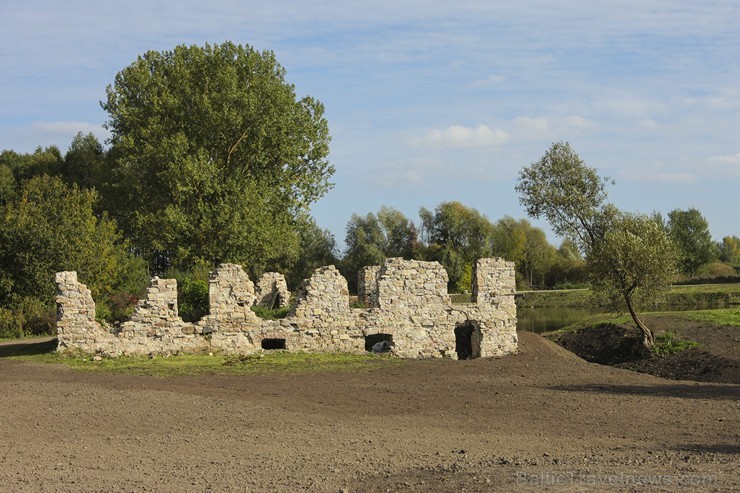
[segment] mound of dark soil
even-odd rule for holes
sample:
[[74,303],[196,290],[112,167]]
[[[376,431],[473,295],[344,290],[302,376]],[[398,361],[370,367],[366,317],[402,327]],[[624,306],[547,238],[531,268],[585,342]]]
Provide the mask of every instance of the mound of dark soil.
[[556,342],[573,353],[590,362],[608,365],[612,365],[644,359],[648,356],[642,344],[642,336],[638,328],[608,323],[563,334]]
[[614,324],[604,324],[564,334],[555,342],[587,361],[618,367],[671,379],[740,384],[740,330],[736,327],[716,326],[702,322],[695,322],[675,317],[655,316],[645,316],[645,321],[657,336],[669,331],[676,333],[683,339],[698,341],[702,346],[667,356],[652,355],[643,349],[641,332],[636,327]]
[[615,365],[619,367],[671,379],[682,380],[689,380],[724,383],[740,383],[740,362],[713,353],[701,348],[693,348],[676,354],[659,357],[646,358],[641,360]]

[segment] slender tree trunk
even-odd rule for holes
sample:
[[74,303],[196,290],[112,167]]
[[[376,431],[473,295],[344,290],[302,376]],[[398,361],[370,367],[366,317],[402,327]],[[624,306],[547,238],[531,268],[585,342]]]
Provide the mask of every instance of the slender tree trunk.
[[637,326],[641,331],[643,335],[643,344],[646,349],[652,350],[654,346],[654,338],[653,334],[649,328],[644,324],[637,314],[632,304],[631,297],[629,293],[624,293],[624,298],[628,308],[630,314]]

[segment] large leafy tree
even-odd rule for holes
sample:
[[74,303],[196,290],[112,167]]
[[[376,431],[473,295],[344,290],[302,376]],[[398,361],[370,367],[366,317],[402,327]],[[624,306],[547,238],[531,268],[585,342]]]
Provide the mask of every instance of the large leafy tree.
[[100,190],[103,179],[103,171],[106,154],[100,141],[92,133],[84,134],[79,131],[73,139],[67,152],[64,157],[64,161],[61,168],[61,176],[68,183],[77,185],[82,188],[95,188]]
[[668,213],[667,231],[670,237],[675,243],[679,252],[679,261],[682,273],[692,278],[700,266],[718,258],[719,253],[717,247],[710,234],[707,220],[696,208],[685,210],[676,209]]
[[631,316],[642,333],[644,346],[651,349],[654,344],[653,334],[637,314],[636,305],[642,302],[654,302],[671,283],[676,276],[676,251],[674,243],[670,240],[661,226],[652,218],[644,215],[621,213],[613,219],[611,226],[600,240],[588,252],[587,261],[593,287],[597,293],[604,295],[612,307],[626,306]]
[[197,261],[212,263],[232,261],[248,264],[253,273],[296,257],[299,243],[295,219],[330,188],[329,178],[334,170],[327,160],[330,139],[323,104],[310,97],[297,98],[294,86],[285,81],[285,72],[273,53],[227,42],[220,45],[180,46],[171,51],[149,51],[116,75],[114,83],[107,88],[107,100],[101,104],[110,116],[113,185],[107,193],[108,206],[157,270],[170,265],[186,267]]
[[495,230],[494,226],[487,217],[474,208],[468,207],[457,201],[440,203],[435,209],[434,213],[423,208],[420,212],[424,232],[428,240],[428,245],[424,256],[429,260],[438,260],[448,272],[450,289],[457,292],[469,291],[472,283],[472,263],[477,259],[491,256],[493,252]]
[[148,276],[143,262],[130,255],[128,244],[123,240],[114,223],[105,216],[99,217],[94,214],[96,192],[65,185],[60,178],[41,175],[24,182],[17,199],[8,203],[0,209],[0,307],[14,309],[28,305],[29,300],[46,306],[54,302],[54,272],[74,269],[91,290],[97,302],[108,302],[113,294],[123,292],[137,294],[145,287]]
[[546,217],[555,232],[572,240],[586,253],[587,265],[595,288],[610,295],[610,299],[622,299],[636,324],[643,331],[645,347],[653,347],[653,335],[636,313],[634,299],[639,292],[644,300],[654,298],[673,281],[675,258],[672,252],[672,245],[660,224],[653,218],[622,213],[607,202],[605,186],[610,180],[600,177],[596,170],[587,166],[567,143],[554,143],[540,160],[521,170],[516,189],[520,194],[520,201],[531,217]]
[[541,159],[520,171],[519,179],[515,189],[520,193],[520,202],[525,208],[530,217],[546,219],[556,234],[569,238],[575,241],[583,251],[596,242],[603,233],[605,226],[604,222],[609,216],[608,211],[606,185],[613,183],[609,178],[600,177],[596,170],[587,166],[567,142],[553,143]]
[[733,235],[724,237],[718,247],[720,254],[720,260],[736,265],[740,265],[740,237],[735,236]]
[[383,206],[377,213],[369,213],[364,216],[353,214],[347,224],[345,242],[346,246],[345,255],[342,264],[342,270],[351,289],[356,288],[356,276],[360,269],[366,266],[379,265],[386,257],[397,257],[412,258],[415,254],[418,244],[416,227],[413,222],[401,212],[395,209]]

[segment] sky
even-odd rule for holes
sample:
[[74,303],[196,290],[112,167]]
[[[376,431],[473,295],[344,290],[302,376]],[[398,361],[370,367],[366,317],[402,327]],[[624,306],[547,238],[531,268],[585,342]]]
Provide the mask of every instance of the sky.
[[[99,105],[116,74],[148,50],[170,50],[179,44],[198,45],[228,41],[274,52],[299,96],[309,95],[323,102],[332,137],[330,161],[335,167],[334,188],[311,209],[319,225],[332,231],[341,247],[350,215],[377,212],[383,205],[399,209],[416,222],[420,208],[434,209],[441,202],[457,200],[496,221],[502,217],[527,218],[514,189],[520,169],[541,158],[553,142],[568,141],[586,164],[616,182],[608,190],[610,200],[622,210],[647,213],[696,208],[707,218],[714,239],[740,234],[740,4],[737,0],[557,0],[455,0],[322,0],[227,1],[223,0],[105,1],[0,0],[0,148],[29,153],[39,146],[57,145],[64,153],[77,131],[92,132],[102,141],[109,137],[102,125],[108,117]],[[553,245],[561,243],[543,221],[531,221],[546,231]]]

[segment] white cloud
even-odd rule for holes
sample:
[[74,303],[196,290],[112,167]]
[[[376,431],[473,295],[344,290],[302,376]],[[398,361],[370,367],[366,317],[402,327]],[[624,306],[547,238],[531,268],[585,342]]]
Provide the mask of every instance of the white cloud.
[[515,118],[511,123],[512,131],[518,139],[527,140],[546,140],[570,138],[575,134],[579,134],[584,130],[594,127],[594,123],[586,118],[576,115],[569,115],[564,117],[556,116],[552,117],[542,116],[532,117],[524,116]]
[[494,74],[495,75],[490,75],[484,79],[478,80],[471,82],[471,86],[476,87],[485,87],[500,84],[506,81],[506,77],[502,75]]
[[698,178],[695,174],[687,172],[670,172],[634,171],[621,174],[625,179],[631,181],[663,183],[686,184],[695,182]]
[[0,124],[0,149],[11,149],[17,152],[31,152],[38,146],[44,147],[55,145],[64,153],[78,131],[84,134],[93,133],[102,144],[111,134],[100,125],[82,121],[37,121],[23,126],[12,127]]
[[740,153],[732,155],[715,155],[710,158],[710,164],[712,165],[712,169],[719,175],[727,175],[735,177],[740,177]]
[[423,137],[412,139],[410,143],[414,146],[419,146],[430,145],[441,148],[465,148],[470,149],[474,148],[497,147],[507,143],[510,139],[510,135],[502,129],[492,128],[484,124],[480,124],[475,127],[468,127],[460,125],[452,125],[440,130],[436,129],[430,130]]
[[46,135],[55,137],[72,135],[72,137],[79,132],[86,134],[91,132],[100,138],[103,135],[105,139],[110,133],[100,125],[86,122],[76,121],[62,121],[50,122],[38,121],[31,124],[32,129]]
[[740,165],[740,153],[732,155],[719,155],[713,156],[709,159],[717,163],[733,165]]

